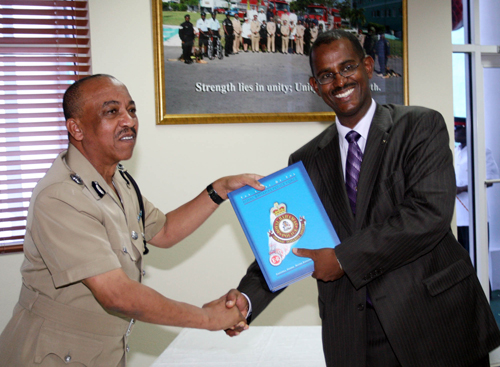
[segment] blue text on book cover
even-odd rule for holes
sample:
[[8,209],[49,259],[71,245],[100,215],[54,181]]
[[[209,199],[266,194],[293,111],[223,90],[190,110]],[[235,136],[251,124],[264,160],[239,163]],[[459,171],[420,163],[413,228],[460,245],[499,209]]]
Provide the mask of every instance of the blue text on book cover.
[[311,259],[295,256],[292,251],[292,247],[312,249],[335,247],[340,241],[328,217],[302,162],[298,162],[259,180],[266,187],[264,191],[259,191],[247,186],[239,189],[229,194],[229,198],[265,277],[270,290],[275,291],[310,275],[315,267]]

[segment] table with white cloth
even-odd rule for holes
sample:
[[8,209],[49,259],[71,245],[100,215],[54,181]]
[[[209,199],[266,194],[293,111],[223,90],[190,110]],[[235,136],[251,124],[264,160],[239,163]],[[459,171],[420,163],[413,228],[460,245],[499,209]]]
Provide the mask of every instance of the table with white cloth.
[[190,366],[219,367],[229,366],[262,367],[325,367],[321,338],[321,326],[290,326],[264,327],[253,326],[236,337],[229,338],[223,331],[213,332],[195,329],[184,329],[156,360],[151,367],[186,367]]

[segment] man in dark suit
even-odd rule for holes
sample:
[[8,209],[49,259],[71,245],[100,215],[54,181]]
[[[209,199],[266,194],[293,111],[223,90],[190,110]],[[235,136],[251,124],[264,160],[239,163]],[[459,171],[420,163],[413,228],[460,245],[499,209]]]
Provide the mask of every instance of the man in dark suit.
[[[315,268],[312,276],[318,280],[319,308],[322,324],[323,347],[327,366],[335,367],[450,366],[489,366],[488,352],[500,345],[500,333],[467,253],[456,240],[450,229],[456,192],[452,154],[445,122],[438,112],[424,108],[377,104],[371,97],[369,81],[373,73],[374,59],[366,55],[356,37],[346,32],[334,30],[319,35],[311,50],[310,60],[312,72],[310,83],[315,91],[336,114],[336,123],[290,156],[289,163],[303,162],[341,241],[335,249],[327,248],[312,250],[294,248],[293,254],[313,259]],[[254,262],[236,290],[231,290],[227,296],[227,307],[235,305],[252,320],[279,294],[268,291],[258,265]],[[351,189],[346,186],[353,178],[353,167],[358,170],[359,178]],[[358,134],[357,144],[345,139],[353,130]],[[351,144],[356,145],[358,162],[352,160]],[[227,330],[228,335],[237,335],[240,330]]]

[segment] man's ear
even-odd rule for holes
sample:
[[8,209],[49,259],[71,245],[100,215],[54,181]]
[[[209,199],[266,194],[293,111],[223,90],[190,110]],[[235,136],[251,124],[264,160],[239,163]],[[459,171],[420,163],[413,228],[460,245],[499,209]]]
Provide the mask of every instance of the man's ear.
[[368,75],[368,78],[371,79],[373,74],[374,66],[374,59],[370,56],[368,55],[364,57],[363,64]]
[[317,95],[321,96],[321,92],[319,88],[318,84],[316,80],[312,75],[309,79],[309,83],[313,88]]
[[66,121],[66,126],[69,133],[76,141],[81,141],[83,138],[83,132],[81,127],[81,123],[79,119],[71,118]]

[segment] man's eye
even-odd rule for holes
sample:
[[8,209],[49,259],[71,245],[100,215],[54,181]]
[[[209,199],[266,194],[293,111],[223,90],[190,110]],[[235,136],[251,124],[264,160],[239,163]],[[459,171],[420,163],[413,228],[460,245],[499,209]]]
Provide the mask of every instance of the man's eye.
[[331,73],[325,73],[327,74],[322,74],[320,77],[321,80],[327,80],[331,78],[333,74]]
[[352,70],[354,66],[355,65],[350,64],[346,66],[345,66],[343,70],[343,72],[348,72]]
[[136,108],[131,108],[129,111],[130,113],[135,114],[136,112]]
[[117,110],[115,109],[111,109],[106,112],[109,114],[113,114],[117,112]]

